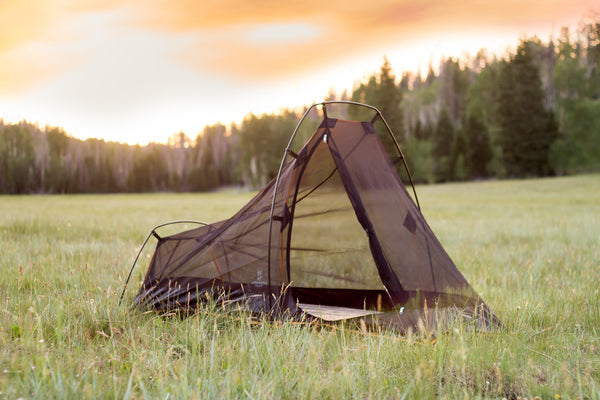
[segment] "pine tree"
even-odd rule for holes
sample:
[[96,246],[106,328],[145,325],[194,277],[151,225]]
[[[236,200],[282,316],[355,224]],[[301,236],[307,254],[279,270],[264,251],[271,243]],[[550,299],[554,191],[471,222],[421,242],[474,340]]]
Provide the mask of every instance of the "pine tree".
[[510,62],[504,62],[501,69],[499,80],[499,103],[498,107],[501,130],[499,139],[502,150],[502,157],[505,168],[509,176],[546,175],[550,174],[549,155],[550,147],[557,137],[558,133],[555,125],[550,124],[551,114],[544,107],[544,99],[538,67],[534,64],[532,47],[532,43],[524,40],[518,48],[516,54],[512,56]]
[[[402,92],[400,87],[396,85],[395,76],[388,60],[384,57],[384,62],[381,68],[379,76],[372,75],[366,84],[361,84],[358,88],[353,91],[352,101],[364,103],[374,106],[380,111],[397,139],[401,144],[405,142],[405,137],[403,117],[401,105],[402,101]],[[354,107],[350,109],[350,117],[356,119],[364,119],[365,115],[373,113]],[[387,133],[381,137],[383,144],[392,154],[395,154],[394,144]]]
[[485,177],[489,175],[487,167],[493,156],[492,149],[488,132],[484,124],[476,117],[472,115],[468,117],[465,128],[465,132],[467,145],[466,154],[466,162],[471,177]]
[[392,71],[389,61],[385,58],[380,72],[377,106],[381,112],[398,140],[402,143],[405,141],[402,110],[401,108],[402,94],[399,87],[395,84],[395,76]]
[[467,163],[466,157],[467,151],[467,141],[465,133],[461,129],[455,132],[452,150],[450,166],[452,173],[452,179],[459,180],[467,180],[470,176],[469,169]]
[[458,60],[454,60],[449,57],[442,65],[440,76],[442,84],[440,95],[442,102],[447,109],[454,124],[458,126],[461,122],[465,110],[467,99],[467,92],[469,84],[468,77],[469,71],[460,67]]
[[438,181],[447,181],[451,180],[453,176],[452,153],[452,148],[454,140],[454,128],[448,112],[446,108],[442,108],[438,120],[433,136],[433,153],[435,166],[434,171],[435,179]]

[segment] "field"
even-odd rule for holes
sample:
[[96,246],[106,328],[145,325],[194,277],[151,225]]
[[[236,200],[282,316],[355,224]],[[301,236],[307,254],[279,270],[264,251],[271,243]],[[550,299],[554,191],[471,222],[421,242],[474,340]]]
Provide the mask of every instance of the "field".
[[183,219],[211,222],[233,215],[253,194],[247,193],[108,195],[0,197],[0,398],[362,398],[534,398],[551,399],[600,398],[600,174],[577,177],[422,186],[417,188],[424,216],[463,274],[504,323],[503,330],[486,333],[467,332],[458,326],[433,338],[362,330],[359,324],[311,327],[293,322],[258,323],[243,313],[225,314],[211,304],[189,318],[164,317],[132,310],[129,306],[139,287],[151,250],[143,254],[121,306],[118,300],[133,258],[150,229],[161,222]]

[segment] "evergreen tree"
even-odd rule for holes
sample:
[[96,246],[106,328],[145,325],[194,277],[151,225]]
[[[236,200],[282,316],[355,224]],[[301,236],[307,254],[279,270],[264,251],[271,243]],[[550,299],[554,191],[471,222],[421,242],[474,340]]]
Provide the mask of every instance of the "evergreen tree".
[[[379,80],[379,86],[377,107],[382,113],[397,139],[402,143],[406,140],[404,131],[402,109],[401,110],[402,92],[395,82],[395,76],[392,71],[389,61],[385,58],[381,70]],[[389,138],[386,134],[384,144]]]
[[494,63],[486,64],[476,76],[467,91],[467,103],[465,113],[469,116],[476,116],[479,121],[491,131],[498,127],[499,123],[497,118],[499,114],[497,110],[498,104],[498,78],[500,65],[499,61]]
[[[402,101],[402,92],[400,88],[395,82],[395,76],[387,58],[384,58],[384,62],[381,68],[379,76],[372,75],[366,84],[361,84],[358,88],[353,91],[352,101],[364,103],[374,106],[380,111],[397,139],[401,144],[405,141],[405,137],[403,117],[401,105]],[[392,155],[396,153],[393,141],[386,132],[381,138],[384,145]],[[356,107],[350,109],[352,118],[359,119],[365,119],[365,115],[372,113]]]
[[461,130],[457,130],[454,136],[454,140],[452,146],[452,151],[450,165],[452,174],[451,178],[455,180],[467,180],[470,176],[470,174],[467,163],[467,141],[465,133]]
[[426,77],[425,82],[428,86],[431,86],[437,78],[432,66],[430,62],[428,69],[428,72]]
[[499,104],[498,108],[501,130],[500,141],[504,166],[509,176],[546,175],[550,174],[549,155],[550,147],[557,137],[558,133],[555,126],[550,123],[553,115],[544,108],[544,101],[545,97],[542,89],[538,67],[533,63],[533,44],[527,41],[523,41],[509,62],[504,62],[500,72],[499,81]]
[[68,192],[70,171],[68,171],[65,158],[67,153],[68,142],[68,138],[64,130],[55,127],[48,130],[47,129],[46,136],[48,143],[50,159],[48,171],[48,177],[47,182],[48,186],[47,190],[53,193],[64,193]]
[[5,193],[18,194],[29,193],[33,188],[34,176],[37,175],[33,169],[35,156],[32,135],[24,122],[18,124],[10,125],[3,127],[0,137],[0,190]]
[[597,13],[594,19],[585,25],[583,29],[584,34],[586,37],[586,60],[590,90],[590,97],[596,100],[600,99],[600,13]]
[[466,163],[471,177],[486,177],[489,175],[488,166],[493,157],[493,153],[488,132],[484,124],[476,117],[472,115],[468,117],[465,128],[465,137],[467,146],[466,151]]
[[261,187],[277,175],[281,161],[281,157],[290,135],[297,123],[297,115],[291,111],[285,111],[282,115],[266,114],[259,117],[251,114],[244,119],[240,132],[241,161],[239,165],[243,170],[244,181],[254,187]]
[[444,107],[447,108],[454,125],[459,125],[462,120],[465,110],[467,99],[467,92],[469,85],[469,81],[468,77],[469,71],[460,67],[459,62],[449,57],[442,65],[440,77],[442,84],[440,96]]
[[433,153],[435,166],[434,171],[435,179],[440,182],[444,181],[448,181],[452,179],[453,170],[452,159],[452,150],[454,139],[454,128],[448,111],[442,107],[433,136]]
[[202,134],[197,136],[195,144],[197,155],[196,166],[192,173],[191,181],[192,189],[202,191],[214,189],[219,186],[219,174],[217,162],[215,156],[215,144],[218,132],[218,126],[206,126],[203,130]]

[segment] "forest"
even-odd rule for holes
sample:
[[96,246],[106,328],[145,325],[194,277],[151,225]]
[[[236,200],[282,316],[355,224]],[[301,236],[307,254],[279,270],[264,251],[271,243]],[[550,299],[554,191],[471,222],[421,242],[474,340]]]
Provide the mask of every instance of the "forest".
[[[507,50],[505,57],[490,56],[483,50],[472,56],[444,59],[437,68],[430,66],[427,76],[405,71],[398,77],[385,57],[381,69],[362,82],[356,82],[351,93],[329,93],[325,100],[350,100],[371,104],[379,109],[397,137],[415,181],[425,183],[497,178],[538,177],[600,171],[600,15],[588,18],[575,32],[562,27],[559,37],[543,41],[536,37],[522,39],[516,49]],[[82,140],[71,136],[59,127],[42,127],[26,121],[11,123],[0,120],[0,194],[52,193],[102,193],[172,191],[207,191],[226,186],[260,187],[276,175],[284,148],[304,109],[261,115],[248,114],[240,124],[207,126],[193,139],[183,132],[172,135],[166,143],[152,143],[142,146],[92,139]]]

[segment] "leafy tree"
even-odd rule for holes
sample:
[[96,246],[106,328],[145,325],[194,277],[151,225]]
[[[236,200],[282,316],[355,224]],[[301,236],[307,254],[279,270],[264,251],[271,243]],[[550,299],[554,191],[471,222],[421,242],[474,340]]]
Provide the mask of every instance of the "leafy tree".
[[557,59],[554,71],[554,85],[556,93],[556,100],[558,108],[566,108],[571,107],[572,103],[583,97],[587,97],[592,93],[588,84],[588,72],[586,66],[583,64],[576,44],[572,43],[569,32],[567,28],[563,28],[558,45],[558,52]]
[[587,47],[583,50],[583,43],[572,42],[568,29],[563,28],[559,42],[556,66],[554,73],[554,83],[556,90],[556,108],[561,136],[552,148],[551,155],[552,166],[560,173],[572,173],[582,171],[596,170],[600,168],[600,94],[599,90],[600,66],[600,22],[587,24],[583,29],[583,34],[585,38]]
[[571,173],[600,170],[600,100],[586,99],[585,98],[573,103],[569,108],[564,110],[563,117],[563,125],[564,133],[560,139],[554,144],[551,150],[551,163],[553,167],[557,169],[559,173]]

